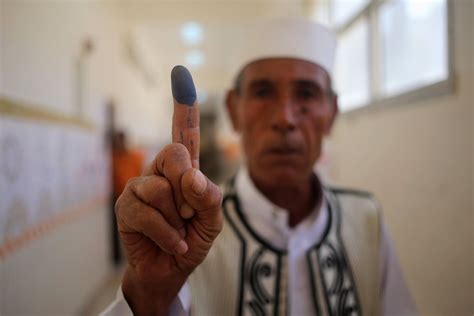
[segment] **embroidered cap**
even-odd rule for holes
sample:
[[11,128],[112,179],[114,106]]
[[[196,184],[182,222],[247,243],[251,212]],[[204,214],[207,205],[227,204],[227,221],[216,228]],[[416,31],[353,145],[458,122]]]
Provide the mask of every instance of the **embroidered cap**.
[[322,67],[331,75],[333,68],[335,56],[336,42],[336,36],[331,32],[320,24],[304,18],[279,18],[257,25],[253,25],[245,34],[238,59],[237,64],[240,70],[252,62],[263,59],[272,58],[293,58],[300,59],[314,63]]

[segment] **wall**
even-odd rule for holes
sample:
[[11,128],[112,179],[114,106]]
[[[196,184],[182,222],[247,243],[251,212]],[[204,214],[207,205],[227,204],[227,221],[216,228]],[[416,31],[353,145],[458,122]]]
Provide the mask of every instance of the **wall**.
[[109,215],[105,207],[97,207],[71,222],[56,227],[39,238],[30,242],[0,261],[0,315],[67,315],[78,314],[93,297],[106,279],[110,277],[109,248],[107,236]]
[[[160,107],[148,106],[156,104],[156,91],[145,84],[142,74],[130,60],[126,40],[130,35],[130,26],[120,20],[106,2],[58,1],[8,1],[2,1],[1,33],[2,43],[1,75],[2,79],[2,95],[19,101],[34,104],[47,109],[67,115],[78,114],[78,94],[81,93],[83,101],[83,116],[87,119],[93,119],[102,105],[110,99],[114,99],[117,109],[118,126],[131,132],[134,140],[154,139],[159,131],[156,121],[160,114]],[[83,61],[82,72],[83,80],[82,91],[78,85],[78,62],[83,43],[87,38],[93,42],[93,50]],[[146,111],[136,111],[137,108],[146,108]],[[143,124],[135,124],[138,120]]]
[[[109,176],[106,162],[108,155],[106,151],[97,152],[100,156],[90,155],[104,140],[102,106],[109,97],[115,97],[118,104],[132,104],[132,100],[146,100],[150,97],[137,79],[134,70],[123,61],[118,21],[99,5],[95,7],[84,2],[0,1],[0,83],[0,167],[0,283],[0,315],[69,315],[79,313],[111,273],[109,241],[109,210],[107,198],[107,180]],[[95,47],[84,66],[83,105],[82,117],[78,119],[77,96],[78,91],[77,63],[84,38],[93,38]],[[25,149],[26,155],[6,157],[5,145],[8,134],[18,140],[18,147]],[[83,164],[88,159],[104,162],[94,170],[104,174],[106,179],[88,178],[82,171],[92,176],[91,165]],[[10,162],[22,171],[22,184],[5,176],[7,171],[11,171]],[[5,110],[11,100],[16,108],[22,108],[21,114],[12,114]],[[145,138],[150,132],[137,125],[135,134]],[[62,145],[74,147],[69,158]],[[23,207],[8,202],[14,199],[22,202]],[[80,144],[85,144],[81,151],[77,148]],[[54,194],[48,189],[56,189],[58,194]],[[48,188],[46,197],[41,191]],[[96,187],[96,192],[89,191]]]
[[473,133],[472,128],[473,84],[473,1],[452,1],[454,12],[453,21],[455,74],[456,84],[453,94],[424,100],[416,103],[395,105],[342,115],[331,138],[335,182],[361,188],[374,192],[384,207],[384,216],[395,241],[408,284],[423,315],[472,315],[474,311],[473,284],[474,267],[473,246],[473,165]]

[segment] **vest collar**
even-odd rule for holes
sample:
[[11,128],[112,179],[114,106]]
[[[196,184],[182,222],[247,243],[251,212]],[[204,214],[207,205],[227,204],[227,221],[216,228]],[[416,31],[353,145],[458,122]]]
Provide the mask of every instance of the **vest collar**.
[[291,228],[288,224],[288,211],[275,205],[264,196],[256,187],[250,177],[247,169],[243,167],[239,171],[236,177],[235,183],[235,187],[241,203],[241,211],[247,222],[251,227],[253,231],[273,246],[280,249],[287,249],[289,239],[293,236],[304,236],[307,243],[305,248],[309,248],[313,245],[319,243],[323,236],[328,225],[329,219],[328,200],[326,196],[326,191],[323,195],[323,201],[319,209],[315,208],[309,216],[296,226]]

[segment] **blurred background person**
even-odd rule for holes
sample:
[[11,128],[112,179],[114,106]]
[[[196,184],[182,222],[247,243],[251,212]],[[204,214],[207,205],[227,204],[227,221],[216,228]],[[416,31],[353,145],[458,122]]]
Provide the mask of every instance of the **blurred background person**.
[[[144,153],[140,150],[136,149],[132,149],[128,143],[126,132],[122,130],[118,130],[113,133],[112,140],[112,170],[113,204],[123,191],[128,181],[132,178],[140,176],[144,166]],[[112,256],[114,264],[117,266],[122,262],[122,250],[117,230],[117,225],[115,216],[113,216],[111,229],[112,233]]]
[[114,197],[116,198],[121,194],[129,179],[140,175],[144,166],[144,153],[137,149],[130,149],[125,131],[119,130],[113,135],[112,158],[113,172],[112,170],[113,178]]

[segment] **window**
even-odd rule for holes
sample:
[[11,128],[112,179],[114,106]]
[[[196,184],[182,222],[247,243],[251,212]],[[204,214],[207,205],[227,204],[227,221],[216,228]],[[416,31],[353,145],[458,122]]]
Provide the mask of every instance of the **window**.
[[352,28],[340,36],[336,68],[335,69],[335,85],[337,91],[344,91],[339,96],[341,104],[345,104],[347,110],[352,109],[361,104],[367,104],[370,100],[369,55],[368,44],[369,34],[368,23],[366,19],[361,19],[356,22]]
[[321,0],[316,8],[314,17],[334,30],[338,35],[339,43],[334,76],[335,88],[339,95],[341,112],[345,112],[370,105],[399,102],[410,102],[423,97],[450,91],[452,82],[448,32],[448,0]]

